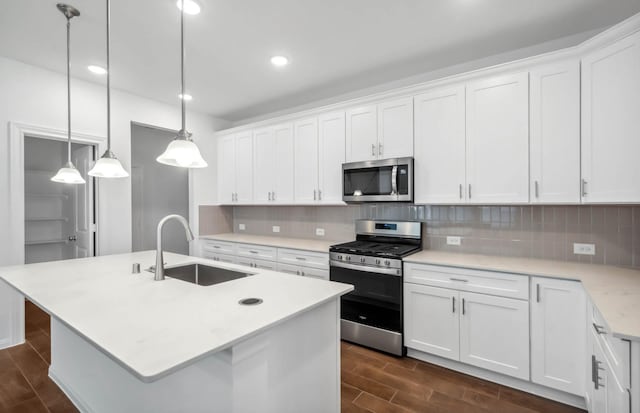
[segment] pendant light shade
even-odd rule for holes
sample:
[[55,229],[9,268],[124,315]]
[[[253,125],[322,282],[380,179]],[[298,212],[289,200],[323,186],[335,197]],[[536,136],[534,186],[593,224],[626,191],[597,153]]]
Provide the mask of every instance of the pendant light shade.
[[[186,99],[181,99],[182,119],[182,126],[175,139],[169,143],[168,147],[160,156],[156,158],[157,162],[168,165],[187,168],[203,168],[208,166],[207,162],[203,159],[197,146],[191,138],[191,133],[186,131]],[[184,62],[185,58],[184,35],[184,0],[179,0],[181,6],[181,96],[185,97],[185,77]]]
[[111,73],[110,64],[110,0],[106,0],[106,24],[107,32],[106,36],[107,42],[106,46],[107,52],[107,150],[88,173],[91,176],[99,178],[122,178],[130,176],[124,168],[111,150],[111,141],[110,90],[110,77]]
[[71,184],[84,184],[85,181],[79,172],[75,167],[72,162],[69,162],[59,169],[56,175],[51,178],[51,181],[55,182]]
[[67,162],[50,180],[54,182],[72,184],[85,184],[85,181],[73,164],[71,160],[71,102],[70,79],[70,22],[71,18],[79,16],[80,12],[72,6],[60,3],[57,6],[58,10],[64,14],[67,20],[66,29],[67,51],[67,153],[68,157]]

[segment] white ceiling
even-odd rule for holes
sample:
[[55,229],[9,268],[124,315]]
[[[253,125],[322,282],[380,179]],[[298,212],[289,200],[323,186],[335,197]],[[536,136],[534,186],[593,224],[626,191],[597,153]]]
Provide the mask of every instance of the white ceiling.
[[[640,0],[269,0],[199,0],[203,10],[198,16],[187,16],[187,89],[195,97],[188,107],[234,121],[302,104],[489,55],[505,52],[613,24],[640,11]],[[174,0],[112,0],[112,80],[114,87],[157,100],[176,104],[179,90],[179,13]],[[61,72],[65,70],[65,18],[55,9],[56,0],[4,0],[0,17],[0,55]],[[72,22],[72,49],[73,75],[88,80],[104,82],[86,70],[87,64],[105,64],[105,4],[104,0],[67,0],[83,14]],[[290,56],[291,64],[283,69],[272,68],[268,59],[275,54]]]

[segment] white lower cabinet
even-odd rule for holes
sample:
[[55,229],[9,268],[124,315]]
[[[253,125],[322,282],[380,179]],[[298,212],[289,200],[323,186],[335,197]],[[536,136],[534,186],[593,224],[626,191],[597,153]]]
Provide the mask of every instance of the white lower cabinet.
[[250,267],[263,269],[275,271],[276,269],[276,262],[259,259],[255,259],[237,256],[235,264],[236,263],[240,265],[250,266]]
[[460,361],[469,364],[525,380],[529,380],[529,302],[513,299],[472,293],[462,292],[460,296],[461,305],[460,316]]
[[291,274],[316,278],[327,280],[329,280],[329,271],[325,269],[321,269],[296,265],[286,264],[278,262],[276,267],[277,271]]
[[607,356],[600,339],[594,330],[591,334],[591,370],[589,375],[591,379],[587,384],[589,386],[587,390],[587,406],[590,413],[629,413],[631,408],[630,404],[629,393],[617,375]]
[[404,288],[404,297],[405,315],[404,320],[405,346],[411,348],[455,360],[459,360],[459,317],[458,312],[459,292],[448,289],[405,283]]
[[[420,283],[404,282],[404,293],[405,347],[465,363],[525,380],[529,380],[529,304],[527,300],[510,298],[464,291],[471,288],[483,290],[490,286],[493,291],[503,291],[507,294],[513,294],[509,280],[504,280],[501,286],[498,278],[490,277],[491,272],[477,272],[474,278],[467,270],[415,264],[405,265],[405,280],[411,280]],[[439,284],[442,272],[446,270],[447,280],[454,279],[453,283],[447,284],[452,288],[440,288],[429,284]],[[526,285],[520,291],[528,290]],[[513,275],[516,279],[523,276]]]
[[586,348],[585,339],[586,333],[586,295],[580,282],[547,278],[531,278],[531,378],[533,382],[580,396],[584,395],[584,378],[585,372],[584,363]]

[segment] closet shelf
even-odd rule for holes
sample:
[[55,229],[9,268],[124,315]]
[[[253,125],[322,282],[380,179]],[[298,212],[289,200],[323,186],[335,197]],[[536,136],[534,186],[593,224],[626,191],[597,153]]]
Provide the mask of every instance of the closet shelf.
[[54,239],[52,240],[45,240],[31,241],[27,241],[26,240],[25,245],[29,246],[32,245],[38,245],[53,244],[66,243],[69,241],[65,239]]
[[61,221],[68,222],[68,218],[62,217],[35,217],[31,218],[26,218],[25,221],[30,222],[37,222],[56,221]]
[[28,197],[43,198],[59,198],[68,199],[69,196],[65,194],[55,193],[27,193],[24,195]]

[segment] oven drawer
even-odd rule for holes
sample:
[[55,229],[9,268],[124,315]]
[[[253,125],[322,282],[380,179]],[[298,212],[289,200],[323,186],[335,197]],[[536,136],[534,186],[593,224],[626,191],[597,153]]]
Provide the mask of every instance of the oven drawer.
[[276,260],[277,252],[276,254],[277,249],[274,247],[263,246],[259,245],[245,244],[237,244],[237,253],[238,257],[243,257],[255,259],[274,261]]
[[447,267],[426,264],[404,263],[405,278],[404,282],[458,290],[525,300],[529,299],[529,277],[521,275]]
[[202,249],[203,255],[210,253],[232,255],[236,255],[236,244],[231,242],[218,241],[214,240],[205,240],[202,245]]
[[328,270],[329,266],[329,254],[291,249],[278,248],[277,252],[278,262],[281,263],[293,265],[309,267]]

